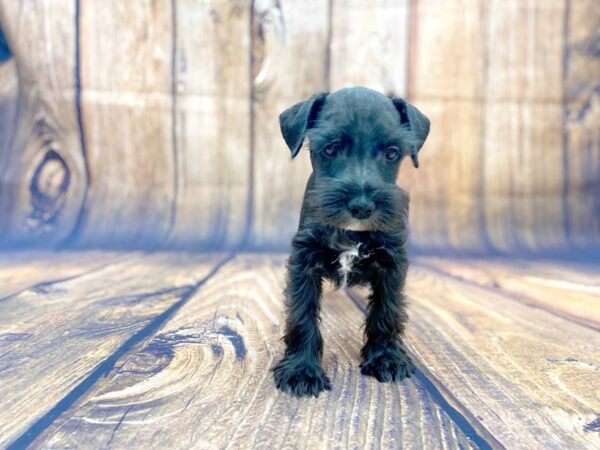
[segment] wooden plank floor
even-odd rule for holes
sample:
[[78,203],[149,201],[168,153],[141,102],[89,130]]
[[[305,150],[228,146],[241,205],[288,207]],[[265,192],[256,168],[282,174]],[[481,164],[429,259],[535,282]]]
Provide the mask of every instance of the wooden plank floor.
[[333,390],[315,399],[294,399],[275,390],[270,369],[282,351],[284,254],[83,253],[30,253],[0,254],[0,448],[280,448],[600,448],[600,265],[497,259],[414,258],[406,289],[411,303],[407,344],[419,367],[417,375],[398,384],[382,384],[360,375],[358,368],[366,290],[327,291],[323,304],[324,366],[332,380]]

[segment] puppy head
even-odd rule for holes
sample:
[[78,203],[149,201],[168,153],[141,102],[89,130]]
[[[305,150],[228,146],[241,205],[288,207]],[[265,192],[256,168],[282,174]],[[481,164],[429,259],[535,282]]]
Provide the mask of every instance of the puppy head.
[[305,138],[309,140],[314,177],[314,183],[306,198],[320,221],[339,228],[361,231],[392,231],[406,210],[407,200],[405,194],[395,185],[400,163],[405,156],[411,158],[414,166],[418,168],[418,153],[429,132],[430,122],[417,108],[400,98],[389,97],[367,88],[355,87],[342,89],[330,94],[321,93],[291,107],[279,115],[282,134],[294,158],[299,151]]

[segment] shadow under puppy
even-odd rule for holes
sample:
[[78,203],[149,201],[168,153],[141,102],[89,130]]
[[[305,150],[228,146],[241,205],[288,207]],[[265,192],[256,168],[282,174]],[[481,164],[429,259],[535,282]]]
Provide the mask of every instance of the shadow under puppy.
[[407,236],[408,194],[395,185],[401,160],[407,155],[418,168],[417,154],[429,132],[430,122],[417,108],[400,98],[389,97],[367,88],[353,87],[339,90],[330,94],[321,93],[284,111],[280,116],[281,132],[294,158],[299,151],[305,138],[309,140],[310,155],[313,171],[307,183],[298,230],[292,241],[285,295],[286,308],[285,353],[283,359],[273,368],[277,388],[296,396],[317,395],[322,391],[330,389],[330,381],[322,368],[323,341],[319,328],[320,297],[324,277],[340,287],[362,284],[371,286],[365,329],[366,341],[361,351],[361,372],[382,382],[399,381],[414,372],[414,366],[402,347],[402,339],[407,318],[403,293],[408,264],[405,247]]

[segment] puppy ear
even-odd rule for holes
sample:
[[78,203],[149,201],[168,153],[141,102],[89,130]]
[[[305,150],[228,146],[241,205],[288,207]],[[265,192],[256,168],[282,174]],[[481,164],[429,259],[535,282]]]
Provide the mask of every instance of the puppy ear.
[[411,144],[411,157],[414,167],[419,167],[418,152],[423,145],[430,131],[430,121],[426,116],[413,105],[401,98],[391,97],[391,99],[400,115],[401,123],[402,125],[407,127],[412,131],[414,140]]
[[312,127],[325,100],[327,93],[320,93],[314,95],[307,100],[296,104],[282,112],[279,117],[281,132],[286,143],[290,149],[293,158],[297,155],[303,143],[306,131]]

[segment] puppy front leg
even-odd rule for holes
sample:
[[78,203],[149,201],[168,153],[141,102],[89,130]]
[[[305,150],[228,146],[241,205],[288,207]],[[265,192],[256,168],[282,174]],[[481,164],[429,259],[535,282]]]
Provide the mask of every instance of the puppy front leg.
[[369,299],[368,312],[365,329],[366,342],[361,351],[362,360],[361,371],[364,375],[372,376],[381,382],[399,381],[413,373],[415,368],[410,358],[402,347],[402,339],[407,318],[403,289],[408,265],[407,261],[403,261],[400,267],[384,267],[377,265],[370,278],[372,293]]
[[322,278],[318,265],[316,255],[310,248],[294,245],[288,264],[288,283],[285,290],[286,304],[286,329],[284,339],[286,346],[284,357],[274,368],[274,376],[277,387],[281,390],[296,396],[317,396],[321,391],[330,389],[330,381],[323,371],[320,363],[323,350],[323,341],[318,325],[319,321],[320,299],[322,288]]

